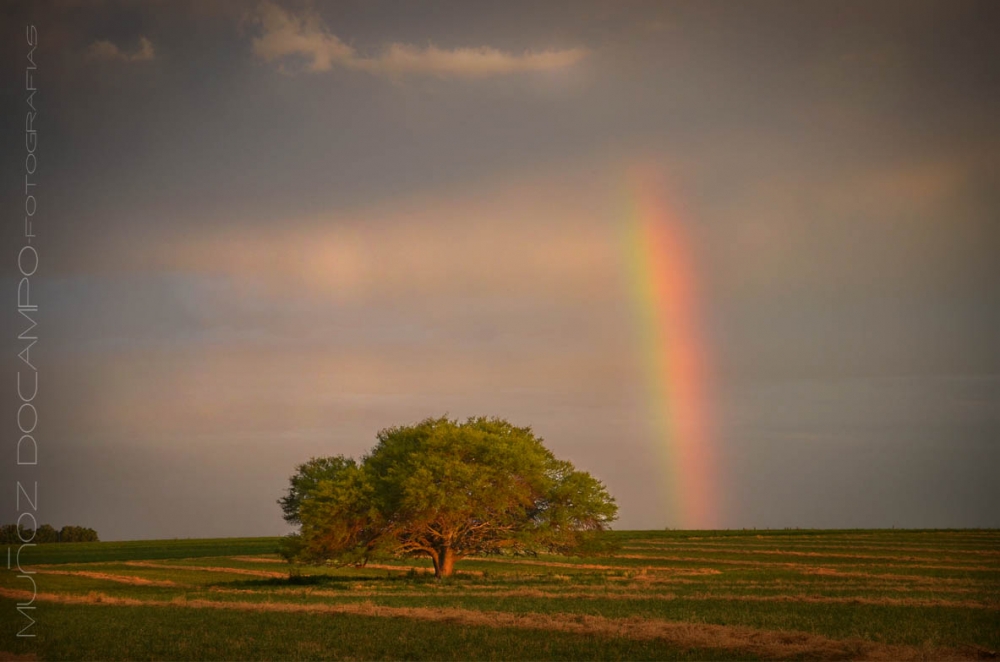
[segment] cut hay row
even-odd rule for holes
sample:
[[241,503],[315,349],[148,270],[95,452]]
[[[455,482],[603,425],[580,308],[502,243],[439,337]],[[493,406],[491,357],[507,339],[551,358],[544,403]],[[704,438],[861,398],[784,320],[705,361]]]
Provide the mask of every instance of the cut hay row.
[[923,575],[911,575],[888,573],[871,573],[859,571],[848,571],[825,567],[807,566],[800,566],[798,571],[802,574],[829,577],[838,577],[862,579],[899,580],[904,580],[911,583],[929,586],[948,585],[966,585],[975,584],[975,581],[960,578],[938,577]]
[[227,558],[235,561],[244,562],[279,564],[288,564],[286,560],[280,558],[266,557],[242,556],[232,556]]
[[164,564],[148,561],[124,561],[125,565],[136,567],[176,570],[196,571],[229,574],[235,574],[271,578],[288,578],[288,572],[278,572],[227,567],[213,566],[194,566],[174,564]]
[[481,562],[491,562],[515,565],[528,565],[533,566],[612,571],[630,571],[634,572],[641,571],[669,572],[674,574],[691,576],[696,575],[713,575],[722,574],[719,570],[712,568],[677,568],[662,566],[633,566],[590,564],[522,559],[482,557],[471,557],[467,560]]
[[35,570],[40,574],[74,576],[133,585],[146,586],[176,587],[182,585],[170,580],[154,580],[136,576],[86,571],[78,571],[56,570],[46,568],[39,570]]

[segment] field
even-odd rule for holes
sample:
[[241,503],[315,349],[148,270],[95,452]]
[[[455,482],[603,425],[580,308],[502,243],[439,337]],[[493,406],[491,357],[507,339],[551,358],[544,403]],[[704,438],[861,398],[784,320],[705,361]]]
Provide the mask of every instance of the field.
[[467,559],[457,564],[457,576],[438,582],[429,574],[430,562],[402,560],[359,568],[303,568],[295,578],[274,552],[276,538],[47,545],[27,550],[36,571],[35,639],[14,637],[27,621],[17,612],[16,603],[30,598],[30,583],[8,570],[0,581],[0,659],[659,659],[989,659],[1000,649],[1000,531],[793,531],[614,532],[619,547],[612,555],[582,559],[560,557]]

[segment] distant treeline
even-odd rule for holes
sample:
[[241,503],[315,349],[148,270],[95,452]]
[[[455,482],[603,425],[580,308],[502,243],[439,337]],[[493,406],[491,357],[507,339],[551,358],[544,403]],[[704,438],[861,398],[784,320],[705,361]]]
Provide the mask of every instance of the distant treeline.
[[99,542],[97,533],[94,529],[78,526],[65,526],[58,530],[48,524],[43,524],[34,530],[12,524],[0,525],[0,544],[20,544],[24,542],[37,543]]

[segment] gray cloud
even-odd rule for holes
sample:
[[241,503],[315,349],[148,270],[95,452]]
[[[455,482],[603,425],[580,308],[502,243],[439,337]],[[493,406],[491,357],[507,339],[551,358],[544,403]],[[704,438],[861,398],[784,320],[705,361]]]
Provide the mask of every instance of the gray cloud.
[[91,43],[87,50],[87,57],[94,60],[134,62],[148,61],[154,59],[155,53],[152,42],[144,36],[139,38],[138,46],[132,51],[124,50],[109,40],[99,40]]
[[373,57],[365,56],[330,32],[318,14],[308,12],[296,15],[271,2],[262,2],[250,19],[258,25],[262,33],[253,39],[253,48],[256,55],[268,62],[282,60],[292,56],[304,59],[308,70],[315,72],[327,71],[336,66],[387,76],[420,75],[459,78],[479,78],[517,73],[558,70],[579,62],[586,54],[586,49],[548,50],[515,54],[487,46],[446,49],[431,45],[422,48],[393,42],[378,55]]

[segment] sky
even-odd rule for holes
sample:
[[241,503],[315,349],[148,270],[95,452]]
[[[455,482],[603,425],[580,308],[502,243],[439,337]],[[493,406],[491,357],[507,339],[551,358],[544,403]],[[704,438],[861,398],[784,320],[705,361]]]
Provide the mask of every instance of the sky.
[[[364,455],[382,428],[437,416],[497,415],[533,429],[556,454],[604,481],[621,508],[617,528],[998,527],[1000,495],[1000,123],[1000,5],[994,2],[431,2],[119,2],[6,2],[2,9],[2,279],[2,522],[19,517],[16,484],[37,485],[37,523],[90,525],[105,539],[278,535],[289,531],[276,504],[297,464],[321,455]],[[36,465],[17,465],[18,424],[25,318],[16,309],[25,199],[28,25],[36,26],[37,167],[33,226],[39,267],[29,278],[38,338],[29,353],[38,375]],[[629,230],[643,214],[654,225],[668,219],[685,265],[685,317],[650,319]],[[661,357],[697,350],[697,390]],[[678,448],[699,443],[709,465],[695,479]],[[686,440],[682,413],[697,415],[706,433]],[[712,507],[692,507],[694,489],[711,497]]]

